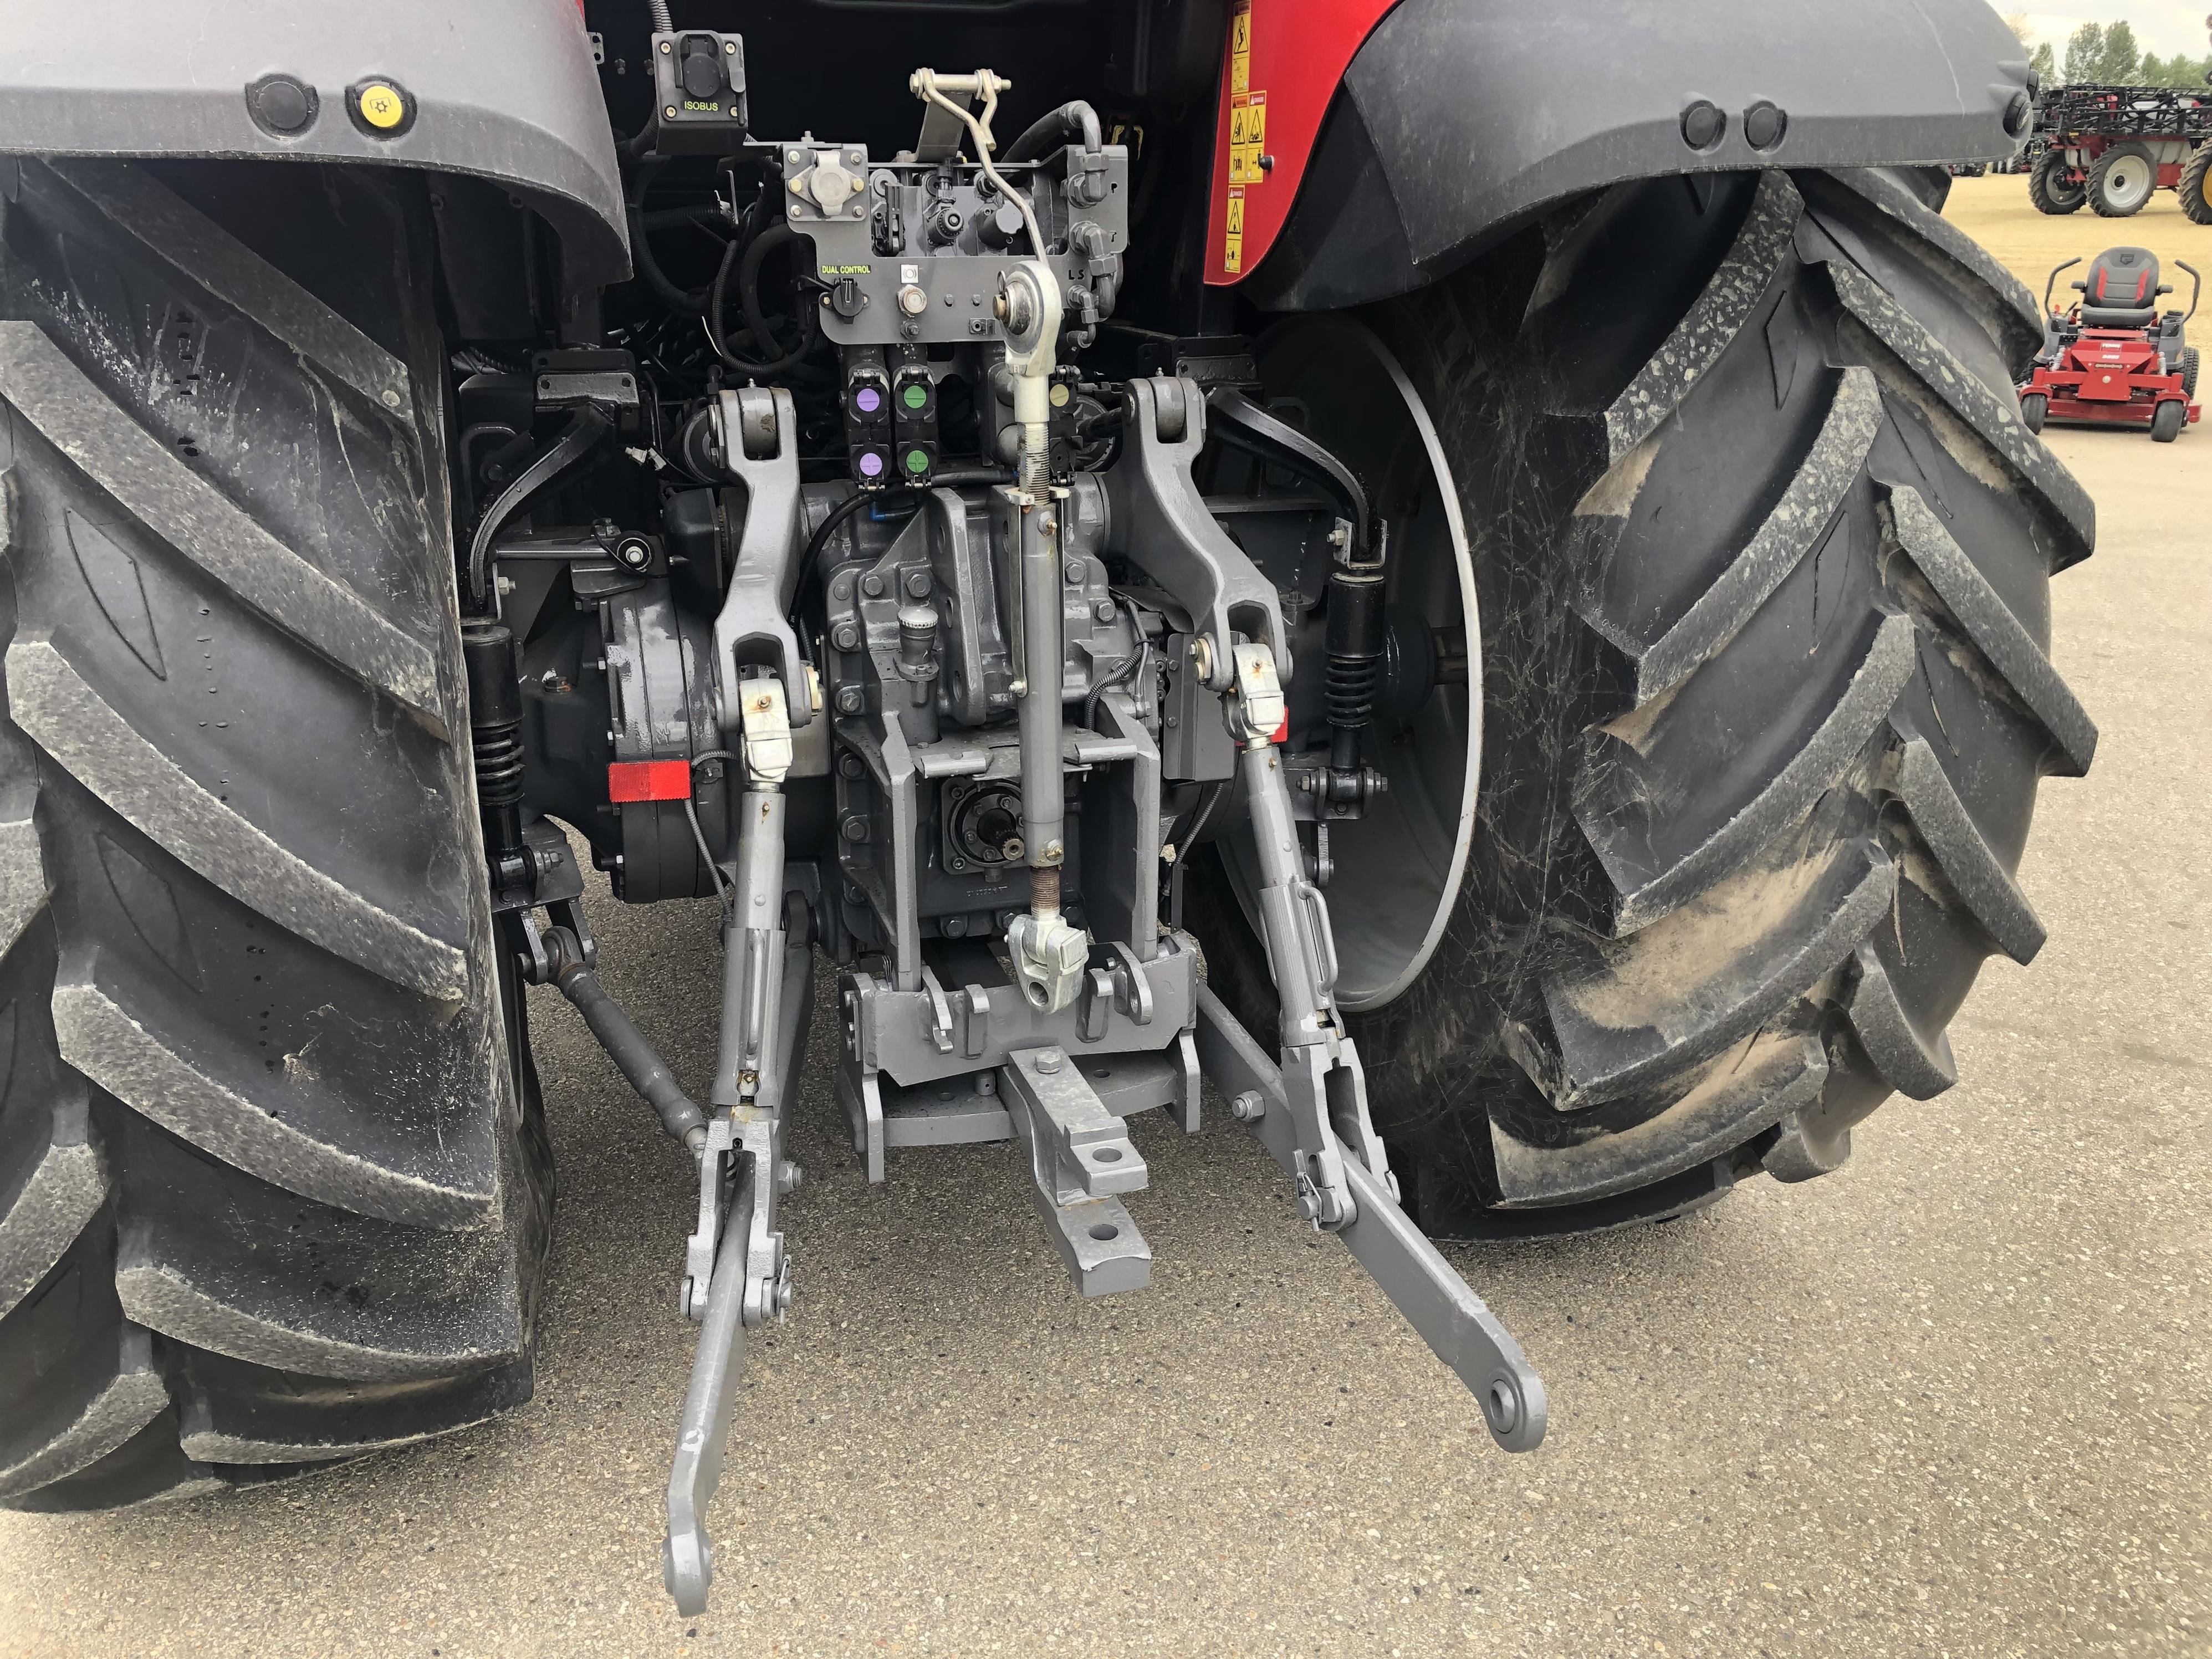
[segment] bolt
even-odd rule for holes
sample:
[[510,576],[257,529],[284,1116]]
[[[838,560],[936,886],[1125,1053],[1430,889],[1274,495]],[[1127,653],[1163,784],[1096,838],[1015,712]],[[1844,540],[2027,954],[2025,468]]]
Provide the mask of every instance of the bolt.
[[838,763],[840,774],[848,779],[856,779],[861,775],[864,769],[864,764],[857,755],[846,751],[840,755]]
[[851,652],[859,648],[861,636],[859,628],[849,620],[839,623],[832,631],[832,642],[840,651]]
[[945,919],[941,924],[941,930],[945,937],[954,939],[964,938],[969,929],[966,917],[955,915]]
[[1255,1091],[1244,1091],[1234,1097],[1231,1103],[1231,1115],[1237,1121],[1248,1123],[1259,1121],[1264,1115],[1266,1108],[1263,1097]]
[[868,835],[868,826],[866,817],[858,814],[847,816],[841,827],[842,833],[845,840],[856,844],[866,841]]
[[804,1182],[803,1168],[796,1162],[787,1158],[779,1161],[776,1170],[776,1185],[779,1194],[787,1194],[799,1188]]
[[849,686],[839,690],[836,697],[836,706],[839,713],[848,715],[855,715],[862,712],[866,703],[865,693],[858,686]]
[[908,597],[918,599],[928,597],[932,589],[931,574],[926,570],[916,568],[908,572],[905,578],[905,590]]
[[1110,599],[1102,599],[1097,601],[1094,608],[1094,614],[1098,622],[1104,623],[1112,621],[1115,614],[1116,607]]
[[[1065,580],[1069,585],[1080,586],[1087,576],[1087,568],[1084,560],[1078,558],[1072,558],[1066,561],[1064,567]],[[1040,527],[1049,534],[1048,521]]]
[[949,860],[948,867],[953,873],[964,873],[969,868],[968,861],[964,858],[955,856]]
[[1036,1067],[1039,1073],[1048,1075],[1056,1074],[1060,1071],[1064,1059],[1057,1048],[1047,1048],[1038,1052],[1036,1057]]
[[862,593],[867,598],[878,598],[884,594],[886,586],[880,574],[871,572],[862,578],[860,585]]

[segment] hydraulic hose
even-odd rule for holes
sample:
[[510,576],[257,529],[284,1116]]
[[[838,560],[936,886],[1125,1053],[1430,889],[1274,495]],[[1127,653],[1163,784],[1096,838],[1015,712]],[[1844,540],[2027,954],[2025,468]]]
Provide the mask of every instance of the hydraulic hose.
[[1086,153],[1097,155],[1103,146],[1101,120],[1089,102],[1077,99],[1055,108],[1036,120],[1010,143],[1000,159],[1009,163],[1038,159],[1050,148],[1052,140],[1080,138]]
[[721,319],[726,301],[726,289],[732,263],[736,263],[740,302],[747,319],[748,332],[756,346],[772,350],[775,343],[758,299],[759,276],[768,253],[799,239],[788,224],[777,223],[761,232],[744,249],[740,261],[735,240],[726,249],[709,293],[706,311],[710,341],[725,363],[739,373],[757,375],[781,371],[794,365],[815,343],[815,319],[805,306],[797,307],[797,340],[788,350],[764,362],[754,362],[737,356],[721,331]]

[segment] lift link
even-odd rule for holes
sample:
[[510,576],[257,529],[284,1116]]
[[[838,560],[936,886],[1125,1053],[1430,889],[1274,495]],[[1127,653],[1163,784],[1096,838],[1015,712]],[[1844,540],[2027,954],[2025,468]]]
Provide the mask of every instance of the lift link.
[[1239,766],[1250,817],[1259,874],[1257,900],[1261,930],[1279,998],[1281,1083],[1296,1154],[1292,1170],[1301,1212],[1319,1230],[1338,1231],[1358,1219],[1358,1206],[1345,1172],[1345,1146],[1395,1198],[1397,1186],[1368,1112],[1364,1073],[1353,1042],[1344,1034],[1334,999],[1337,962],[1326,900],[1317,885],[1307,879],[1286,780],[1275,738],[1286,720],[1286,706],[1271,651],[1265,645],[1244,643],[1233,647],[1233,682],[1224,702],[1229,730],[1240,746]]
[[736,705],[745,781],[739,805],[735,865],[724,925],[725,976],[720,1053],[699,1180],[698,1223],[687,1247],[682,1311],[702,1325],[671,1472],[663,1579],[687,1617],[704,1611],[714,1568],[702,1517],[720,1477],[746,1329],[785,1318],[793,1297],[791,1261],[777,1224],[779,1201],[799,1184],[800,1170],[785,1155],[786,1099],[797,1069],[811,1000],[811,945],[804,923],[794,929],[787,917],[783,791],[793,759],[786,687],[773,672],[759,668],[738,673],[729,701]]

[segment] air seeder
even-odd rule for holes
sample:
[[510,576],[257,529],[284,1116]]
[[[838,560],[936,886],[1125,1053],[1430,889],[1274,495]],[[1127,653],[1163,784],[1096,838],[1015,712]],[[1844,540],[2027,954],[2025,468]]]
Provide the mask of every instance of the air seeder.
[[2148,249],[2119,246],[2098,255],[2085,277],[2070,284],[2082,298],[2062,310],[2050,304],[2058,276],[2082,262],[2078,258],[2052,270],[2043,297],[2050,335],[2020,393],[2021,417],[2031,431],[2040,432],[2046,422],[2147,427],[2155,442],[2170,443],[2201,416],[2195,397],[2199,352],[2185,343],[2185,329],[2196,310],[2202,281],[2193,266],[2176,261],[2193,282],[2190,310],[2160,313],[2156,300],[2174,290],[2160,281],[2160,264]]

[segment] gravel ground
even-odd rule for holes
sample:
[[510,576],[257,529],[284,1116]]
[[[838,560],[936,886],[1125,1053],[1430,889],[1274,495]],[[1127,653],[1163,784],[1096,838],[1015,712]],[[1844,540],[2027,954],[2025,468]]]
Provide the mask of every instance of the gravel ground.
[[[2212,725],[2203,504],[2212,498],[2212,431],[2167,449],[2128,434],[2054,435],[2103,508],[2103,550],[2058,585],[2057,657],[2104,732],[2091,778],[2052,783],[2021,877],[2052,934],[2032,970],[1993,960],[1954,1030],[1962,1081],[1932,1103],[1895,1101],[1864,1129],[1843,1172],[1794,1190],[1759,1181],[1696,1218],[1622,1237],[1452,1252],[1547,1377],[1553,1429],[1540,1452],[1511,1460],[1492,1450],[1474,1407],[1336,1243],[1299,1229],[1274,1166],[1221,1112],[1194,1139],[1139,1123],[1153,1187],[1132,1205],[1159,1258],[1148,1292],[1085,1307],[1072,1296],[1004,1147],[895,1155],[888,1187],[868,1188],[835,1121],[818,1029],[795,1142],[809,1177],[787,1212],[802,1297],[793,1322],[753,1350],[730,1472],[713,1516],[726,1571],[708,1618],[678,1620],[658,1587],[659,1498],[690,1346],[673,1300],[688,1207],[684,1171],[558,999],[533,1004],[562,1176],[561,1225],[536,1404],[489,1429],[276,1488],[105,1516],[0,1517],[0,1653],[11,1656],[1034,1653],[1853,1656],[2203,1653],[2211,1621],[2205,1061],[2197,1042],[2208,1000],[2205,733]],[[608,979],[694,1084],[710,1066],[716,948],[702,908],[628,913],[601,898]]]

